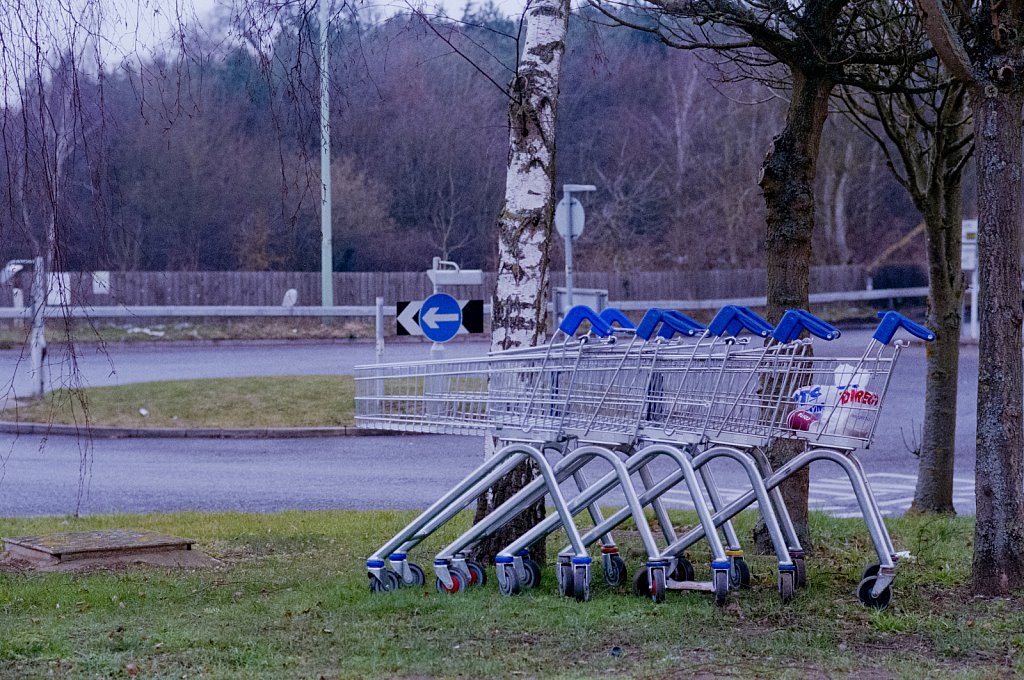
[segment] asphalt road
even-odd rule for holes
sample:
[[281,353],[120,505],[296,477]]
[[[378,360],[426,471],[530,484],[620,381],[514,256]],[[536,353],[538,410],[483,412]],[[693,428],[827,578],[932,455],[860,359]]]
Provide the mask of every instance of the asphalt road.
[[[482,461],[479,438],[424,436],[364,437],[287,440],[82,440],[66,437],[0,436],[0,516],[187,510],[273,511],[291,508],[423,508]],[[74,360],[84,385],[98,385],[178,378],[331,373],[350,373],[354,365],[375,360],[372,343],[260,343],[192,346],[112,346],[104,354],[91,347],[81,348]],[[892,381],[873,447],[860,454],[884,511],[901,512],[910,504],[917,465],[906,444],[919,430],[923,412],[924,350],[920,343],[905,350]],[[977,372],[977,348],[966,344],[962,351],[958,425],[957,504],[959,512],[973,512],[974,419]],[[838,515],[851,514],[857,510],[852,495],[836,469],[820,464],[812,469],[812,505]],[[854,330],[835,343],[818,345],[818,354],[859,356],[871,333]],[[0,375],[13,376],[9,387],[23,390],[26,378],[15,351],[0,352]],[[388,347],[387,361],[427,358],[428,344],[394,344]],[[72,376],[70,358],[55,350],[50,355],[51,384],[67,384]],[[716,476],[728,495],[742,491],[743,481],[731,465],[716,466]],[[483,343],[461,342],[448,345],[448,356],[474,356],[487,350]],[[679,506],[689,505],[684,494],[671,496]]]

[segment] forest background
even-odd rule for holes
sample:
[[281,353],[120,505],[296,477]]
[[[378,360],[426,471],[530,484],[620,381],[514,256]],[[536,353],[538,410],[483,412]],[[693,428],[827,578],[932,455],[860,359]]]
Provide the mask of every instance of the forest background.
[[[317,42],[316,18],[300,11],[285,14],[272,36],[248,32],[242,19],[225,11],[207,23],[182,30],[180,39],[159,52],[82,72],[88,61],[69,59],[48,81],[31,84],[3,107],[2,130],[6,160],[0,167],[0,258],[24,258],[46,239],[46,221],[32,218],[58,202],[59,270],[316,271],[321,265]],[[588,227],[574,249],[578,271],[696,270],[763,266],[765,209],[757,179],[765,153],[784,116],[787,92],[741,78],[711,57],[669,48],[644,33],[604,25],[590,9],[572,15],[559,104],[557,182],[595,183],[599,190],[585,200]],[[513,75],[519,24],[493,4],[468,4],[457,18],[406,12],[386,17],[365,11],[340,14],[331,23],[332,153],[334,268],[339,271],[415,271],[427,268],[433,255],[493,271],[496,263],[495,220],[503,198],[507,144],[507,98],[500,88]],[[877,145],[841,115],[829,116],[817,172],[814,264],[871,264],[922,220],[905,191],[893,178]],[[23,177],[17,154],[47,154],[46,136],[31,129],[18,108],[53,99],[77,102],[63,193],[49,195],[47,177]],[[924,233],[887,257],[924,263]],[[973,214],[973,163],[966,174],[965,215]]]

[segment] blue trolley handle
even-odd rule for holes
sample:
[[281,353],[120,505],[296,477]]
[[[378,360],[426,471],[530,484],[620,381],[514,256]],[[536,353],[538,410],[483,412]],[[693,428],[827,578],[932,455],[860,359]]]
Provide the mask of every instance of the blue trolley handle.
[[720,310],[707,328],[710,333],[717,336],[730,335],[736,336],[745,330],[761,337],[768,337],[774,329],[772,325],[748,309],[733,305],[727,305]]
[[665,310],[658,308],[649,308],[645,314],[636,329],[636,336],[648,342],[654,334],[656,329],[660,325],[665,314]]
[[606,308],[600,312],[599,316],[603,320],[610,326],[617,324],[622,330],[635,330],[636,326],[622,311],[616,308]]
[[575,335],[584,321],[589,321],[591,326],[591,332],[601,337],[607,337],[613,334],[613,330],[612,326],[589,307],[582,305],[578,305],[570,309],[559,326],[559,330],[569,337]]
[[804,310],[794,310],[786,311],[772,335],[775,340],[781,343],[789,343],[799,338],[803,331],[807,331],[819,338],[830,341],[840,337],[841,333],[837,328]]
[[671,339],[677,333],[690,337],[703,334],[707,329],[706,327],[694,320],[674,310],[666,310],[664,318],[665,322],[658,333],[658,337],[665,339]]
[[927,328],[912,321],[896,311],[878,312],[881,321],[872,338],[884,345],[889,344],[898,330],[902,328],[916,337],[926,341],[934,341],[936,337],[935,333]]
[[694,321],[676,312],[659,308],[651,308],[645,314],[636,330],[636,336],[646,341],[650,341],[660,325],[661,329],[658,333],[658,337],[667,339],[672,337],[677,333],[690,336],[703,332],[704,328]]

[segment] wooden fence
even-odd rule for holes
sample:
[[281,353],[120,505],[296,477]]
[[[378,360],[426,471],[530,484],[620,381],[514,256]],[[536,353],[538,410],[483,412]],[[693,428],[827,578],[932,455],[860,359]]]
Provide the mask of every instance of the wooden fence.
[[[71,273],[67,275],[71,304],[84,306],[131,305],[280,305],[287,290],[296,289],[298,305],[320,305],[320,274],[316,272],[109,272],[109,292],[97,292],[91,273]],[[688,272],[575,273],[575,287],[608,289],[610,301],[643,300],[692,300],[759,296],[765,294],[765,269]],[[383,296],[387,305],[402,300],[420,300],[432,293],[431,285],[423,272],[348,272],[333,274],[335,305],[373,305],[377,296]],[[862,266],[824,266],[812,268],[811,292],[838,292],[864,289],[867,277]],[[442,290],[461,299],[489,299],[494,286],[494,273],[484,273],[484,286],[446,287]],[[0,290],[0,306],[10,306],[12,302],[11,286],[2,286]],[[30,274],[12,282],[26,288],[24,301],[27,305]],[[554,286],[564,286],[564,272],[553,272]]]

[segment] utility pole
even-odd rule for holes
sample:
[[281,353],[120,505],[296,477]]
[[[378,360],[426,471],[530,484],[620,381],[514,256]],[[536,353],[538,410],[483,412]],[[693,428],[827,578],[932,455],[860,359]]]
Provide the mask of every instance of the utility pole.
[[331,184],[329,81],[329,50],[328,46],[329,32],[329,0],[319,0],[320,76],[320,121],[321,143],[321,173],[322,195],[321,228],[322,235],[321,274],[322,307],[330,307],[334,305],[333,286],[332,276],[333,272]]

